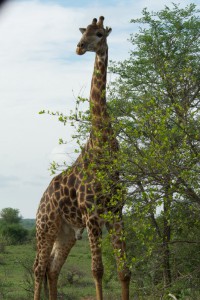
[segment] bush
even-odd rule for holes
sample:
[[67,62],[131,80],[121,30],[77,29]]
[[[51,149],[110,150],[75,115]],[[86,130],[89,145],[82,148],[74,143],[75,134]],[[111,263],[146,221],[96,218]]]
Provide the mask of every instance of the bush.
[[28,231],[25,229],[19,224],[11,224],[7,225],[5,224],[1,229],[1,235],[4,240],[5,240],[7,245],[14,245],[24,243],[27,239],[28,235]]
[[0,253],[5,253],[5,246],[6,246],[4,241],[0,241]]

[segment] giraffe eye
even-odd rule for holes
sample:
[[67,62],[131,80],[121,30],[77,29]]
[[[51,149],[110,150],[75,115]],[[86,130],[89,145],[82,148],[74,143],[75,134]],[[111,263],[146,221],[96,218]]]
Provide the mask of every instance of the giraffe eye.
[[96,34],[97,37],[101,38],[103,35],[102,33],[98,32]]

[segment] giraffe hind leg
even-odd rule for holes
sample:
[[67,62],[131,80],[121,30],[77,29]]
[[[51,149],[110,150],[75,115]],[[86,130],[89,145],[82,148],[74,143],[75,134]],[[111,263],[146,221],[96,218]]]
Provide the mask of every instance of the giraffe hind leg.
[[69,225],[65,223],[64,223],[61,228],[60,232],[58,234],[53,247],[51,254],[49,263],[47,269],[47,275],[49,290],[49,300],[56,300],[57,298],[57,284],[59,275],[62,267],[66,260],[69,253],[71,249],[74,245],[76,241],[74,229]]
[[34,277],[35,281],[34,294],[34,300],[40,300],[41,294],[42,285],[44,281],[47,267],[52,249],[53,245],[53,241],[52,240],[49,242],[46,241],[46,237],[44,236],[38,247],[38,249],[36,257],[34,264]]

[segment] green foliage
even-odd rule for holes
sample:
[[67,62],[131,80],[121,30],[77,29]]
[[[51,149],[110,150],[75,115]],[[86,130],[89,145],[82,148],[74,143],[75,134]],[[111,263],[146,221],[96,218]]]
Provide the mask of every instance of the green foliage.
[[[119,63],[112,63],[111,70],[119,76],[110,86],[110,110],[115,118],[115,125],[120,138],[122,155],[120,160],[124,181],[129,188],[129,196],[126,202],[128,210],[127,216],[128,220],[128,245],[131,245],[130,253],[133,272],[140,281],[135,281],[135,288],[142,295],[153,291],[154,295],[163,295],[168,293],[171,287],[179,295],[181,290],[190,290],[194,292],[199,282],[199,272],[195,265],[200,258],[197,249],[199,245],[199,234],[192,235],[191,231],[198,232],[200,224],[199,214],[200,206],[200,188],[199,184],[200,132],[199,104],[200,92],[200,60],[199,56],[200,46],[199,34],[200,30],[200,20],[196,6],[192,4],[181,10],[178,5],[173,4],[172,10],[167,7],[161,11],[156,13],[143,10],[143,17],[131,21],[141,24],[140,33],[131,36],[130,40],[134,48],[130,55],[129,59]],[[193,258],[186,259],[186,252],[188,257],[193,253]],[[196,249],[194,254],[192,248]],[[190,228],[189,232],[186,228]]]
[[104,271],[103,282],[105,286],[105,287],[109,288],[111,283],[113,279],[117,280],[117,271],[116,264],[115,260],[114,255],[111,244],[110,236],[107,234],[104,238],[102,243],[103,255],[104,267],[105,265]]
[[2,209],[0,214],[1,218],[0,223],[0,237],[1,243],[9,245],[13,245],[23,243],[27,240],[28,234],[28,230],[24,228],[21,224],[22,217],[20,216],[19,211],[18,209],[9,208],[6,208]]
[[11,224],[7,225],[3,225],[1,229],[1,235],[4,241],[6,241],[6,244],[11,245],[19,244],[25,242],[27,239],[28,235],[28,231],[19,224]]
[[20,223],[20,222],[22,218],[19,213],[19,210],[17,209],[9,208],[6,208],[2,209],[0,213],[1,220],[3,223],[10,224],[14,224],[12,223],[16,224]]

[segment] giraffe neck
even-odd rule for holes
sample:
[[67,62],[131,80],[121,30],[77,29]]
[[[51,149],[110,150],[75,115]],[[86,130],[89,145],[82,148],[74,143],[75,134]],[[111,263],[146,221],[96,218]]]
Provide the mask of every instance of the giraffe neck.
[[108,49],[103,53],[97,53],[95,59],[94,68],[91,85],[90,102],[91,122],[92,126],[91,131],[91,137],[93,141],[100,142],[106,142],[112,133],[113,135],[112,131],[110,117],[108,113],[106,101],[106,83],[107,73],[108,53]]

